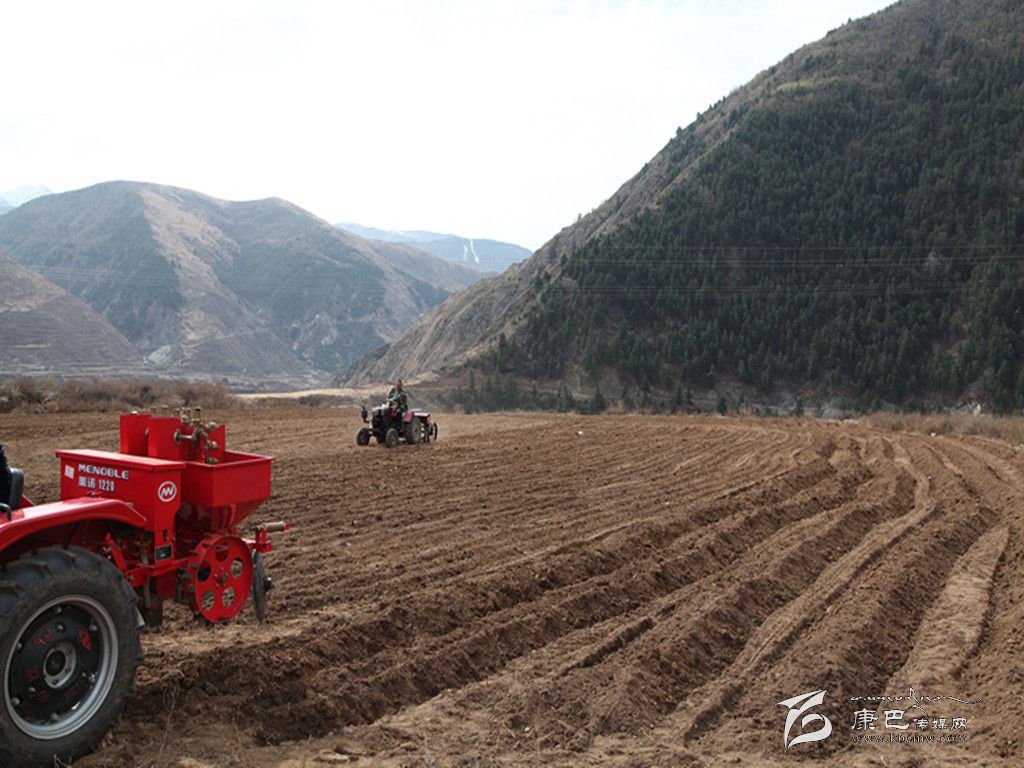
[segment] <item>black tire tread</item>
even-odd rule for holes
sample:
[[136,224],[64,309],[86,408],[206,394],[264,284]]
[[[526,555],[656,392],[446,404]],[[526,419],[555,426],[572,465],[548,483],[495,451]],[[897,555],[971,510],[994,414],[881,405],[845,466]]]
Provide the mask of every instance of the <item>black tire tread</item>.
[[[126,655],[128,666],[124,693],[106,723],[90,721],[76,735],[81,739],[72,748],[63,748],[51,755],[40,755],[38,751],[27,752],[5,738],[0,738],[0,766],[7,768],[28,768],[39,765],[53,765],[57,759],[69,764],[79,757],[95,750],[103,738],[120,720],[128,695],[134,693],[136,670],[143,660],[140,637],[132,615],[136,610],[136,596],[128,582],[113,563],[88,550],[77,547],[43,549],[7,564],[0,576],[0,626],[13,627],[18,614],[26,602],[35,600],[37,594],[45,589],[50,580],[78,570],[84,577],[98,577],[112,588],[112,593],[128,610],[134,629],[129,638],[131,645]],[[4,638],[0,633],[0,652]],[[110,695],[117,696],[117,691],[113,689]]]

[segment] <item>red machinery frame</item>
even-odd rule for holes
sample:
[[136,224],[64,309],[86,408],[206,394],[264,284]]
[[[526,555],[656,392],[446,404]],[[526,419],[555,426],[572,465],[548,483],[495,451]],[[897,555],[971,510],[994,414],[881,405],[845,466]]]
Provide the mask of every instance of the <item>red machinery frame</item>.
[[268,534],[290,528],[283,522],[258,525],[251,537],[242,538],[238,526],[270,496],[273,457],[229,451],[225,449],[226,427],[202,420],[198,409],[173,416],[121,415],[119,453],[91,450],[57,450],[61,468],[61,501],[36,506],[23,496],[20,508],[0,518],[0,563],[12,560],[26,552],[48,546],[81,546],[113,561],[138,594],[146,624],[157,625],[162,621],[162,600],[171,599],[191,605],[195,614],[213,622],[233,619],[242,610],[254,587],[257,591],[257,611],[261,618],[262,585],[258,554],[273,550]]

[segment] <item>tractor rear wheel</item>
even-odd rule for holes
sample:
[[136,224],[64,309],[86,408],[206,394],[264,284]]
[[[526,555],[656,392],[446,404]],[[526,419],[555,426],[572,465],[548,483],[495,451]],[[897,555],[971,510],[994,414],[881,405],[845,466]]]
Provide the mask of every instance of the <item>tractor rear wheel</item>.
[[436,422],[432,422],[430,427],[431,435],[431,439],[436,442],[438,438],[438,427]]
[[421,425],[418,419],[414,418],[405,424],[405,430],[404,428],[406,442],[410,444],[416,444],[420,441]]
[[128,695],[134,691],[135,670],[142,659],[137,621],[136,598],[126,579],[111,562],[79,547],[43,549],[7,564],[0,573],[0,662],[2,703],[0,707],[0,766],[52,765],[58,761],[68,763],[93,750],[119,719]]
[[389,448],[393,448],[397,446],[399,437],[396,429],[392,427],[387,430],[385,437],[385,445]]

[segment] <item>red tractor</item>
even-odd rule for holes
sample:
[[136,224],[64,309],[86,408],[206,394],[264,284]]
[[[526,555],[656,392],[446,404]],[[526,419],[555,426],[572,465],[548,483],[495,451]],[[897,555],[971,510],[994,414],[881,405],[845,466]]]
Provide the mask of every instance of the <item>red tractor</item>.
[[0,767],[65,764],[93,749],[120,717],[141,659],[140,626],[159,627],[165,599],[187,604],[199,620],[214,624],[236,618],[251,596],[259,620],[265,615],[266,592],[271,586],[260,555],[273,549],[267,534],[288,529],[286,522],[256,526],[251,537],[244,538],[237,527],[270,496],[271,457],[227,451],[224,426],[202,421],[198,409],[174,416],[122,415],[120,423],[120,453],[91,450],[57,450],[61,471],[61,501],[35,506],[22,495],[23,473],[10,469],[0,453],[0,540],[0,668],[2,688],[0,707]]

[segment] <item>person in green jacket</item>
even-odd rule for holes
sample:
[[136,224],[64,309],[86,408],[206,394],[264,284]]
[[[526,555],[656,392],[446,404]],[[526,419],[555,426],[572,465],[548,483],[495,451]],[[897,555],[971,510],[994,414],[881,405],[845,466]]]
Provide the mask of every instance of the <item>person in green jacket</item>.
[[393,402],[397,409],[397,414],[400,421],[407,409],[408,405],[407,393],[403,390],[403,382],[399,378],[389,392],[387,398],[389,402]]

